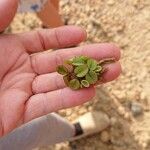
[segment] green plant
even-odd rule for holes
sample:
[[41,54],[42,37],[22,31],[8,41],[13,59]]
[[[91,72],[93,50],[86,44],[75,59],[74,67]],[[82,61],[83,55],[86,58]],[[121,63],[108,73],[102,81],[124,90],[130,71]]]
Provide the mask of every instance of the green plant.
[[86,56],[77,56],[79,57],[75,57],[64,62],[64,65],[61,65],[57,67],[57,72],[63,76],[64,81],[67,86],[74,90],[77,90],[81,88],[87,88],[91,85],[93,85],[102,78],[103,73],[106,71],[104,67],[104,66],[106,63],[110,63],[115,61],[115,59],[113,58],[104,59],[100,61],[97,61],[93,59]]

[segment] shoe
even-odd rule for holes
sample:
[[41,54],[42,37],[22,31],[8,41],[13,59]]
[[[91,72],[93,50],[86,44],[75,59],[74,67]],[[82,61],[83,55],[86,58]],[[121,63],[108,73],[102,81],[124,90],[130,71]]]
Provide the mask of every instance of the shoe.
[[110,120],[108,116],[104,113],[100,111],[95,111],[93,112],[89,112],[78,118],[73,122],[73,124],[75,128],[75,136],[70,140],[72,141],[77,140],[84,137],[95,134],[96,133],[100,132],[109,127],[110,125]]

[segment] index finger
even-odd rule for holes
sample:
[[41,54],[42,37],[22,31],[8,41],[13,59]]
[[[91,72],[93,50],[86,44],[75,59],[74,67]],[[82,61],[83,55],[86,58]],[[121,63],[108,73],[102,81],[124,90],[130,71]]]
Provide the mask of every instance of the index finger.
[[63,64],[64,60],[66,60],[75,56],[77,56],[84,55],[95,59],[100,60],[104,58],[114,58],[116,61],[120,59],[120,51],[118,47],[113,44],[104,43],[102,44],[96,44],[88,45],[80,47],[72,48],[68,49],[64,49],[60,51],[48,52],[44,52],[33,55],[31,57],[32,66],[34,70],[37,74],[42,74],[54,72],[56,71],[56,67],[59,65]]

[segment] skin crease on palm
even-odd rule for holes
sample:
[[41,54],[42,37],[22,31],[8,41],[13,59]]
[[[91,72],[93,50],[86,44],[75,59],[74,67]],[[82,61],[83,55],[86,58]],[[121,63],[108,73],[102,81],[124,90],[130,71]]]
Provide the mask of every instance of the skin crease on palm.
[[[0,34],[0,104],[0,137],[4,136],[19,126],[32,120],[33,119],[58,110],[75,106],[82,104],[90,100],[95,95],[95,91],[94,86],[86,89],[82,89],[78,91],[73,91],[65,86],[63,81],[62,76],[56,73],[56,67],[61,64],[62,64],[64,60],[74,57],[74,56],[85,55],[93,58],[99,60],[106,58],[114,57],[117,61],[115,63],[107,65],[108,71],[103,75],[104,82],[108,82],[113,80],[117,78],[121,71],[120,63],[118,61],[120,58],[120,52],[119,48],[112,44],[93,44],[80,47],[72,48],[64,48],[79,44],[86,39],[86,33],[82,28],[73,26],[66,27],[61,27],[54,29],[43,29],[26,33],[18,34],[4,35]],[[0,13],[0,17],[1,21],[0,30],[2,31],[9,23],[14,16],[17,6],[17,0],[14,6],[15,0],[14,3],[10,3],[9,8],[9,12],[7,16]],[[0,0],[0,12],[5,8],[1,8],[2,5],[8,8],[7,2],[12,2],[12,0],[3,0],[6,2],[5,5]],[[52,52],[48,51],[44,52],[43,51],[54,48],[57,49],[61,48],[61,50],[56,51]],[[14,7],[10,7],[11,4]]]

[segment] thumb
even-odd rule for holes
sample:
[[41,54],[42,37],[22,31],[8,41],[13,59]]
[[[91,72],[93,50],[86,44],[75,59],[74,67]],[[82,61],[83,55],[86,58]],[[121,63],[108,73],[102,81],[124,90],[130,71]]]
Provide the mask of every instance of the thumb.
[[0,32],[4,30],[11,22],[14,17],[17,10],[19,0],[0,0]]

